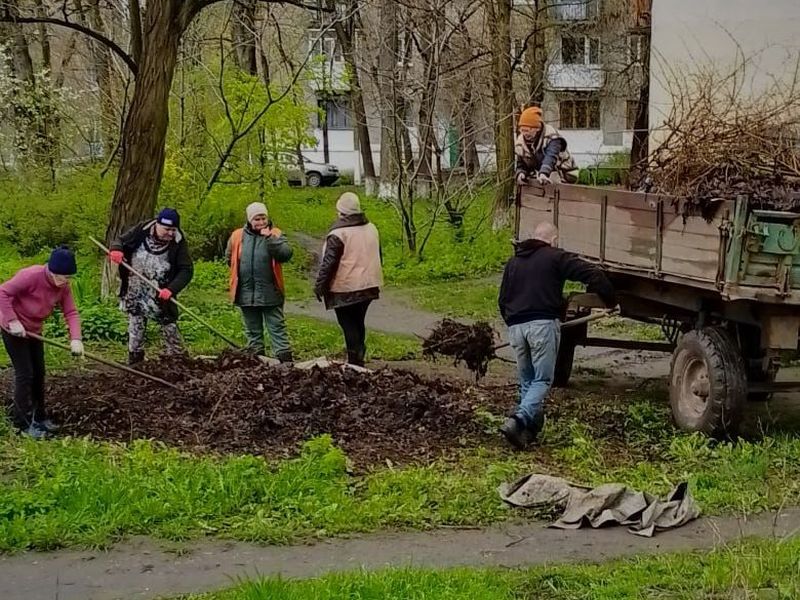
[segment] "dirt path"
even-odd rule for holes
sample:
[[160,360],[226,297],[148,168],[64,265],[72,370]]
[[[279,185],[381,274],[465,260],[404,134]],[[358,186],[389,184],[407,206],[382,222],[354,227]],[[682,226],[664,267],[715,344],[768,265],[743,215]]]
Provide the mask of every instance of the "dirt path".
[[4,600],[41,600],[47,598],[74,600],[148,599],[209,591],[230,586],[236,578],[277,575],[289,578],[309,578],[336,571],[409,566],[440,568],[459,566],[490,567],[519,567],[570,562],[596,562],[639,554],[709,549],[745,536],[774,537],[781,538],[797,534],[800,529],[800,509],[789,509],[777,514],[768,513],[748,519],[726,518],[703,519],[677,530],[664,532],[651,539],[640,538],[620,529],[565,531],[542,528],[541,524],[508,525],[479,530],[450,530],[421,533],[379,534],[302,546],[264,547],[237,543],[205,542],[169,549],[147,539],[137,539],[106,552],[76,551],[41,554],[26,554],[0,559],[0,597]]

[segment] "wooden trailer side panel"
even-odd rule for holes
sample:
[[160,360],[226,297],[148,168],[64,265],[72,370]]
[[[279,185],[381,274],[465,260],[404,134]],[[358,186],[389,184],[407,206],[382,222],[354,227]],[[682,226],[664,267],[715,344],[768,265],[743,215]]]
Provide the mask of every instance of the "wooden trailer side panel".
[[674,208],[671,198],[640,193],[567,185],[548,187],[525,186],[521,191],[518,209],[518,235],[523,239],[531,236],[536,225],[542,221],[552,221],[559,227],[560,237],[559,246],[612,269],[649,273],[653,277],[669,275],[710,284],[718,283],[724,255],[721,227],[725,218],[729,218],[730,206],[724,207],[710,223],[699,217],[683,218]]

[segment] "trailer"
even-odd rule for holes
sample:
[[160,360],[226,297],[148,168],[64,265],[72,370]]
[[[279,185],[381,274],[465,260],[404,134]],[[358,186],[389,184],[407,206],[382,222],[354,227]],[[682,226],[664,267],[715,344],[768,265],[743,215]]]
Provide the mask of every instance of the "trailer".
[[[745,401],[767,400],[775,391],[800,390],[800,382],[775,382],[782,355],[797,352],[800,329],[800,213],[751,209],[746,198],[719,199],[711,211],[693,215],[684,199],[668,196],[564,184],[545,186],[534,184],[519,187],[516,205],[516,233],[519,240],[529,238],[538,222],[550,221],[560,229],[558,246],[602,267],[617,290],[621,316],[662,326],[665,342],[643,342],[588,337],[586,326],[565,329],[556,370],[556,385],[565,385],[569,379],[576,345],[672,352],[668,394],[674,419],[679,428],[718,436],[735,432]],[[581,301],[571,304],[570,315],[579,316],[594,307]]]

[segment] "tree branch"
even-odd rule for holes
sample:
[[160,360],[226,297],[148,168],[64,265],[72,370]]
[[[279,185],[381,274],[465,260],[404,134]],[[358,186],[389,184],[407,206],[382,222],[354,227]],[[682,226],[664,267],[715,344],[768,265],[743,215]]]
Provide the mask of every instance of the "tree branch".
[[[300,0],[260,0],[265,1],[275,4],[283,4],[290,5],[309,10],[319,12],[334,12],[329,10],[325,6],[320,6],[315,3],[305,3]],[[211,5],[221,2],[223,0],[196,0],[194,4],[195,12],[198,12]]]
[[98,32],[94,30],[79,24],[64,20],[46,17],[29,17],[15,16],[5,13],[0,13],[0,23],[25,24],[47,24],[74,30],[83,34],[105,45],[118,55],[128,67],[135,77],[138,72],[138,66],[131,56],[126,53],[121,47],[112,40]]

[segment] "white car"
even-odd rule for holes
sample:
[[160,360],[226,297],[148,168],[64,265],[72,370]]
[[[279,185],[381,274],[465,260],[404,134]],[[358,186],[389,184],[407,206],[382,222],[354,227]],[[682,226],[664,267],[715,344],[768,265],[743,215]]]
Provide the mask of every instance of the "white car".
[[327,163],[320,163],[309,160],[307,157],[303,156],[303,169],[301,170],[299,166],[297,157],[288,153],[285,157],[288,184],[293,185],[305,185],[313,187],[329,186],[336,182],[340,176],[339,170],[337,166]]

